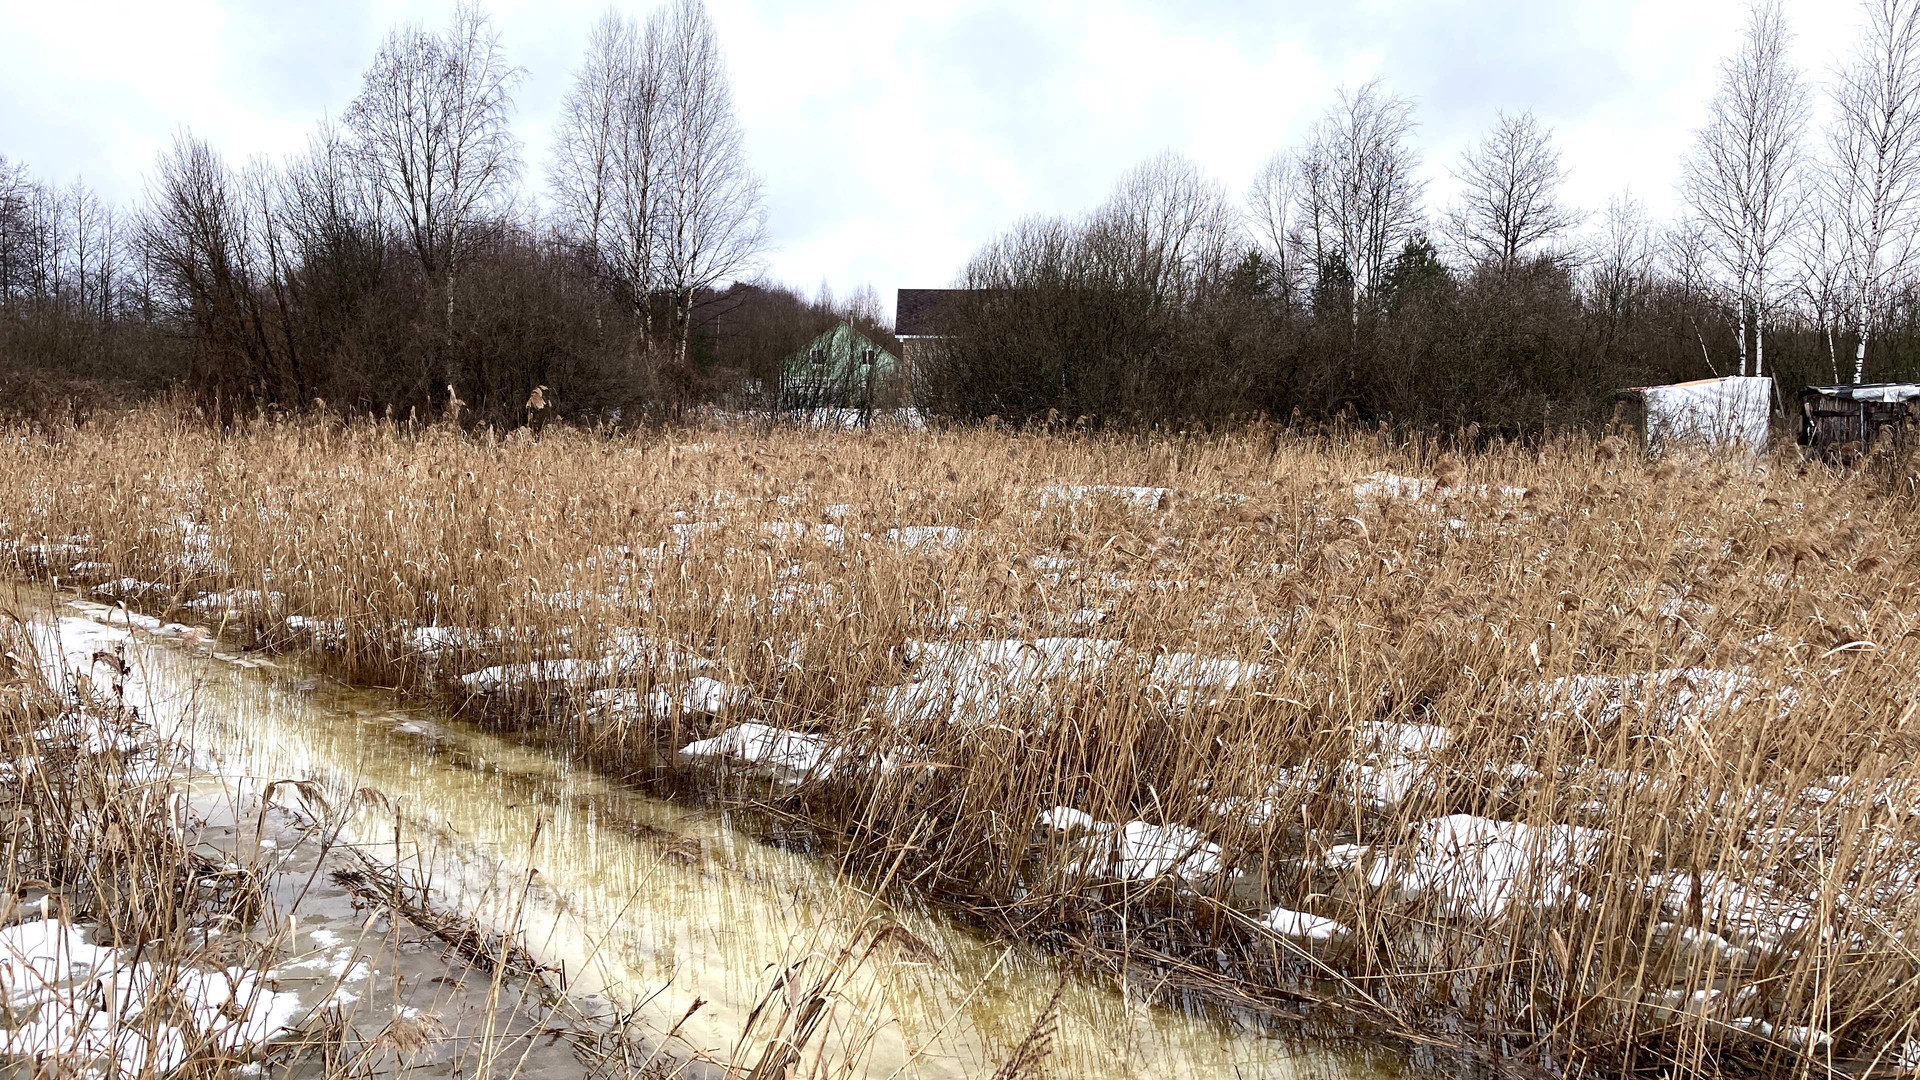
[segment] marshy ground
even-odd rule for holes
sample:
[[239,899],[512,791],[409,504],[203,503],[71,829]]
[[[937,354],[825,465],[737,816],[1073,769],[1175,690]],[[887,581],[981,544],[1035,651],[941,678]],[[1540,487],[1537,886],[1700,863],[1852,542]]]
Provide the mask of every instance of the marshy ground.
[[[56,432],[13,431],[0,452],[0,521],[17,574],[81,591],[145,634],[192,623],[236,657],[279,656],[423,712],[392,720],[360,768],[402,790],[406,768],[481,777],[489,815],[546,804],[482,846],[533,851],[495,865],[562,875],[555,853],[614,847],[546,888],[564,914],[654,893],[695,897],[744,927],[773,917],[710,879],[780,880],[774,871],[711,855],[739,823],[773,857],[804,860],[834,910],[785,878],[786,911],[822,935],[785,977],[727,991],[694,1039],[712,1068],[807,1067],[878,1076],[944,1038],[899,1019],[900,992],[853,993],[919,963],[986,987],[999,973],[936,957],[1018,940],[1029,985],[1001,1034],[927,1052],[962,1075],[1073,1062],[1072,1037],[1044,1041],[1047,981],[1066,987],[1055,1018],[1097,1014],[1083,978],[1122,995],[1200,1009],[1217,1034],[1142,1062],[1140,1076],[1185,1053],[1194,1076],[1248,1047],[1217,1035],[1224,1018],[1298,1014],[1381,1043],[1554,1070],[1890,1074],[1920,1066],[1920,972],[1913,949],[1920,847],[1920,765],[1915,762],[1916,507],[1900,461],[1840,469],[1793,460],[1645,459],[1608,440],[1472,449],[1363,433],[1312,437],[1263,429],[1209,437],[693,428],[638,435],[556,430],[501,438],[442,429],[288,420],[217,433],[161,409]],[[592,935],[595,958],[571,957],[568,976],[660,1038],[678,1015],[659,968],[610,966]],[[436,874],[438,894],[492,925],[518,891],[470,872]],[[695,979],[732,968],[690,922],[650,955]],[[919,904],[960,918],[965,949],[900,913]],[[513,776],[516,757],[575,786]],[[672,925],[653,901],[632,927]],[[314,774],[336,767],[332,750],[304,758]],[[779,1018],[752,1006],[778,984]],[[863,1014],[823,1002],[886,1001]],[[729,1037],[759,1056],[716,1054]]]

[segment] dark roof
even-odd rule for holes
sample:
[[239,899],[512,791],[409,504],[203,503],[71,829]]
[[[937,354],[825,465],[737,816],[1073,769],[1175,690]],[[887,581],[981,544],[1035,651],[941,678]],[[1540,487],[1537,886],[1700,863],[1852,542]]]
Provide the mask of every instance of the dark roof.
[[923,337],[944,336],[943,325],[959,300],[969,294],[973,290],[953,289],[899,289],[897,295],[895,335],[899,337]]
[[1875,383],[1826,386],[1808,386],[1801,396],[1815,395],[1850,400],[1876,402],[1903,402],[1920,397],[1920,383]]

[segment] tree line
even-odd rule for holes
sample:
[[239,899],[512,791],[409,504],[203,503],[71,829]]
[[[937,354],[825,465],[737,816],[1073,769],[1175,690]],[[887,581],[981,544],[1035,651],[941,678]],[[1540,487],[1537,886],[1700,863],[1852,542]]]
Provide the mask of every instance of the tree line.
[[[1788,61],[1789,32],[1777,0],[1751,6],[1739,49],[1722,63],[1716,95],[1681,173],[1682,215],[1663,226],[1627,191],[1593,214],[1567,206],[1560,192],[1568,174],[1551,132],[1529,112],[1505,113],[1450,168],[1460,191],[1450,205],[1430,209],[1422,180],[1415,105],[1377,81],[1340,93],[1298,145],[1272,157],[1242,199],[1177,155],[1163,155],[1126,174],[1105,203],[1081,219],[1024,219],[974,255],[955,284],[969,291],[949,316],[947,344],[917,372],[922,397],[936,409],[959,416],[1205,419],[1253,412],[1314,417],[1353,415],[1514,432],[1607,419],[1622,388],[1720,375],[1773,375],[1784,385],[1920,377],[1920,279],[1914,233],[1920,218],[1920,0],[1865,0],[1865,31],[1818,89]],[[1827,123],[1814,130],[1816,90],[1826,98]]]
[[[1784,384],[1914,378],[1920,371],[1915,223],[1920,217],[1920,0],[1864,0],[1865,29],[1848,54],[1817,82],[1788,61],[1789,31],[1776,0],[1758,0],[1684,165],[1679,218],[1662,224],[1625,191],[1594,213],[1569,206],[1560,193],[1568,175],[1552,133],[1529,112],[1505,113],[1452,166],[1459,197],[1433,208],[1423,185],[1416,105],[1377,81],[1340,93],[1298,144],[1274,156],[1240,197],[1181,157],[1163,154],[1125,175],[1107,201],[1083,218],[1028,218],[982,248],[964,268],[945,346],[913,364],[915,399],[953,418],[1062,416],[1155,422],[1245,415],[1382,418],[1514,432],[1605,419],[1622,387],[1728,374],[1773,374]],[[117,208],[78,184],[54,186],[0,157],[0,397],[14,407],[39,395],[75,403],[184,383],[218,414],[312,406],[516,424],[545,415],[639,418],[710,400],[774,408],[784,360],[842,319],[897,353],[874,297],[843,304],[754,284],[768,236],[760,182],[747,161],[719,39],[700,0],[673,0],[640,18],[610,11],[592,30],[566,96],[552,151],[534,175],[510,125],[520,79],[484,9],[463,1],[443,28],[396,27],[377,50],[353,99],[287,159],[235,158],[186,131],[158,158],[138,206]]]
[[529,198],[524,153],[510,126],[521,70],[510,62],[494,24],[476,3],[460,2],[444,29],[404,26],[388,34],[338,120],[318,124],[304,151],[279,162],[256,156],[237,164],[191,131],[180,133],[156,163],[140,207],[119,213],[78,184],[59,190],[0,158],[0,350],[10,370],[135,384],[183,380],[225,417],[260,408],[306,408],[316,401],[355,410],[516,422],[542,411],[590,418],[678,408],[713,395],[713,369],[730,369],[705,318],[770,296],[728,288],[755,275],[766,238],[761,185],[746,161],[719,38],[700,0],[674,0],[642,19],[611,12],[594,28],[542,178],[550,200]]
[[133,393],[151,392],[178,381],[184,371],[178,350],[146,331],[158,309],[156,274],[137,243],[135,222],[79,182],[59,187],[36,178],[23,166],[0,155],[0,362],[0,400],[34,407],[42,397],[93,401],[106,381]]

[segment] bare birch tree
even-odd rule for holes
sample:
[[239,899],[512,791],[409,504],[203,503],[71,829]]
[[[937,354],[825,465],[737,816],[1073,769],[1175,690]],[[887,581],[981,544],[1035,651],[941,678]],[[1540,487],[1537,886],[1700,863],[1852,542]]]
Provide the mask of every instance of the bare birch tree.
[[464,247],[487,206],[506,197],[520,170],[519,145],[508,127],[519,70],[508,63],[490,19],[473,0],[462,0],[446,33],[438,35],[413,25],[393,31],[382,45],[344,121],[358,143],[366,173],[397,217],[398,231],[410,247],[424,274],[447,288],[449,330],[453,311],[452,286]]
[[652,297],[660,282],[665,184],[667,128],[666,14],[656,9],[641,27],[629,27],[628,74],[621,99],[619,138],[616,145],[614,240],[608,260],[617,280],[625,285],[630,306],[641,313],[645,342],[650,351],[654,328]]
[[62,228],[68,238],[67,245],[72,257],[63,279],[58,286],[62,301],[69,310],[91,313],[96,299],[97,279],[107,262],[107,248],[110,242],[103,220],[107,213],[106,206],[77,178],[69,187],[62,201]]
[[[1807,123],[1808,96],[1799,73],[1786,56],[1790,35],[1778,0],[1754,0],[1739,51],[1722,65],[1719,89],[1711,105],[1708,123],[1696,132],[1696,145],[1683,174],[1682,191],[1694,212],[1715,237],[1717,258],[1730,279],[1736,310],[1740,374],[1765,374],[1764,333],[1774,263],[1795,222],[1803,129]],[[1749,318],[1753,327],[1751,365],[1747,342]]]
[[1875,318],[1884,311],[1890,287],[1911,265],[1914,254],[1911,234],[1920,222],[1920,0],[1865,0],[1867,27],[1851,58],[1839,67],[1832,84],[1833,121],[1828,133],[1830,159],[1826,182],[1845,231],[1847,279],[1853,296],[1856,335],[1853,382],[1864,381],[1868,343]]
[[29,240],[32,245],[30,269],[35,293],[42,299],[57,303],[62,293],[67,276],[71,252],[70,234],[65,227],[67,194],[49,183],[35,185],[33,201],[30,205],[31,222]]
[[674,0],[663,32],[664,88],[662,219],[659,256],[662,287],[674,302],[674,336],[680,361],[686,360],[694,302],[700,291],[755,271],[766,245],[766,225],[761,182],[749,167],[717,33],[701,0]]
[[616,283],[651,332],[651,300],[659,275],[666,114],[664,58],[665,16],[657,12],[642,25],[611,11],[596,26],[565,103],[549,180],[562,234]]
[[616,182],[617,157],[631,53],[631,29],[628,20],[610,9],[591,30],[586,54],[562,103],[561,116],[546,174],[557,226],[564,237],[597,263],[606,240]]
[[1549,129],[1541,126],[1530,110],[1514,115],[1501,111],[1493,130],[1464,154],[1453,174],[1464,187],[1447,220],[1453,245],[1469,265],[1490,266],[1507,273],[1536,248],[1552,243],[1577,224],[1578,216],[1559,203],[1558,192],[1568,175]]
[[1375,80],[1354,91],[1341,90],[1336,104],[1315,124],[1299,157],[1300,221],[1304,244],[1319,273],[1332,262],[1342,266],[1350,284],[1353,321],[1357,324],[1363,299],[1376,295],[1387,266],[1422,223],[1420,203],[1424,185],[1415,175],[1420,161],[1409,141],[1415,126],[1412,102],[1390,94]]

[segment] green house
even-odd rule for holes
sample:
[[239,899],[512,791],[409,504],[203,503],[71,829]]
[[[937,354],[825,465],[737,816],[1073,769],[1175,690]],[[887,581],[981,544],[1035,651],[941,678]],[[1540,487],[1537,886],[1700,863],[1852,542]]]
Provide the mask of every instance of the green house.
[[781,379],[781,400],[786,407],[841,407],[864,408],[882,407],[898,394],[899,359],[844,321],[784,360]]

